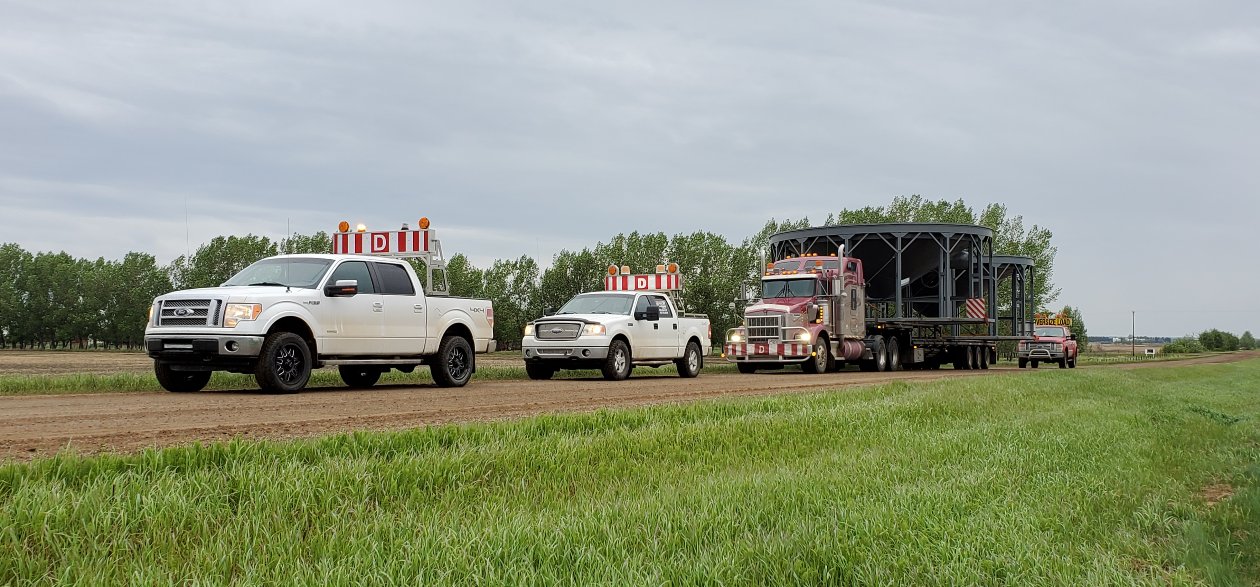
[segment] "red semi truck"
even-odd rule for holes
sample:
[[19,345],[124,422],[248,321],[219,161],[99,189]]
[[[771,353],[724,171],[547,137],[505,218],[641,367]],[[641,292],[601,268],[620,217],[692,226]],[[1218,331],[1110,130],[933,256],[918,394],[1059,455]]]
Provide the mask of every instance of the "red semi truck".
[[985,369],[996,360],[997,336],[954,334],[956,326],[966,321],[935,318],[884,319],[867,315],[866,284],[862,259],[845,256],[841,249],[836,255],[809,255],[787,258],[768,264],[760,283],[760,296],[745,308],[743,324],[727,331],[723,357],[737,366],[741,373],[751,373],[759,369],[779,369],[789,365],[800,365],[806,373],[817,373],[838,370],[855,361],[863,371],[890,371],[905,368],[933,370],[950,363],[957,369]]

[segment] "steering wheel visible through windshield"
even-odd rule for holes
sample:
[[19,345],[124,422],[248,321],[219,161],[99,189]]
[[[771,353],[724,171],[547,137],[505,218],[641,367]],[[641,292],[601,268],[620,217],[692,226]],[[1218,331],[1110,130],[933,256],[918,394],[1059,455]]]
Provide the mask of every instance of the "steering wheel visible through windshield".
[[619,294],[593,294],[591,295],[581,295],[573,298],[560,309],[556,314],[612,314],[629,315],[633,295]]
[[317,286],[332,263],[330,259],[291,257],[264,259],[254,263],[239,272],[222,285],[227,286],[280,286],[311,289]]
[[773,280],[763,281],[762,299],[780,298],[811,297],[815,295],[817,279],[791,279],[789,280]]

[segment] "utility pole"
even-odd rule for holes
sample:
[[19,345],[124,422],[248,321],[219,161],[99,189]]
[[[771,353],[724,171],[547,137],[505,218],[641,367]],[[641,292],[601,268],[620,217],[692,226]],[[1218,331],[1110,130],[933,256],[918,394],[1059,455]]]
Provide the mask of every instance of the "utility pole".
[[1138,310],[1129,310],[1130,314],[1129,319],[1129,354],[1133,355],[1133,358],[1138,358],[1138,338],[1137,334],[1138,328]]

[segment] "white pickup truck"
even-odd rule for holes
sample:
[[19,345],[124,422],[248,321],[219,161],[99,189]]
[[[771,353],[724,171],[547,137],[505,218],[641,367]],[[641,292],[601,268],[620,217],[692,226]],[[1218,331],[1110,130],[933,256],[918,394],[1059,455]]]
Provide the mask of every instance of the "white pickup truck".
[[430,365],[435,383],[445,387],[465,385],[475,371],[475,353],[493,352],[493,310],[490,301],[440,296],[427,296],[411,265],[399,259],[366,255],[321,254],[271,256],[248,266],[219,287],[177,291],[155,298],[144,342],[161,386],[174,393],[202,390],[215,370],[251,374],[265,392],[296,392],[306,386],[313,368],[338,365],[341,377],[350,387],[370,387],[390,368],[409,373],[419,365]]
[[680,314],[670,296],[660,292],[605,291],[576,295],[555,314],[538,319],[525,327],[522,348],[528,376],[532,379],[550,379],[558,369],[600,369],[606,380],[625,380],[634,366],[659,366],[675,363],[680,377],[696,377],[703,366],[704,356],[711,351],[711,328],[707,316],[700,314]]

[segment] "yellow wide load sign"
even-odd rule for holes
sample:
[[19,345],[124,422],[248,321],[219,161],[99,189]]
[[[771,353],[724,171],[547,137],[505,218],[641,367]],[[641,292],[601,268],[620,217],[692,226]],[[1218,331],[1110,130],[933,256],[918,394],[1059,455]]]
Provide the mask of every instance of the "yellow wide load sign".
[[1071,318],[1062,313],[1056,315],[1052,315],[1047,313],[1034,314],[1034,324],[1037,326],[1071,326],[1072,322]]

